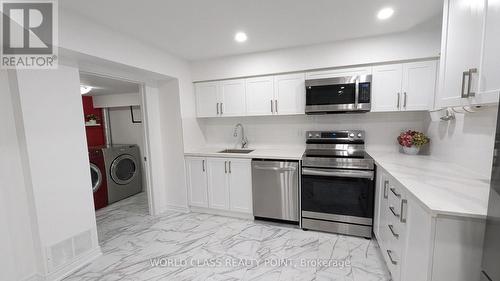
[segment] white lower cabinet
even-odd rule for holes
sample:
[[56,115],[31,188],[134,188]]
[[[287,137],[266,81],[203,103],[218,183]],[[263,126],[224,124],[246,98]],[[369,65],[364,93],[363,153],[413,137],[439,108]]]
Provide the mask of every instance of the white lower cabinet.
[[229,185],[227,173],[227,160],[222,158],[208,158],[207,160],[208,168],[207,166],[208,176],[208,187],[209,203],[209,207],[214,209],[227,210],[229,209]]
[[187,181],[189,204],[192,207],[197,207],[209,210],[213,210],[233,212],[252,215],[252,190],[251,163],[251,159],[224,158],[208,157],[186,157],[185,159],[187,174]]
[[229,173],[228,177],[229,181],[229,194],[230,210],[233,211],[252,214],[252,187],[251,164],[251,159],[230,159],[228,164],[229,166]]
[[206,159],[201,157],[190,157],[185,159],[185,163],[187,179],[188,195],[188,201],[191,206],[202,207],[208,207],[207,179],[206,172]]
[[385,261],[394,281],[440,281],[444,280],[465,281],[478,280],[480,269],[482,241],[484,234],[484,220],[463,217],[441,216],[434,214],[413,197],[403,186],[381,167],[377,167],[377,179],[374,231]]

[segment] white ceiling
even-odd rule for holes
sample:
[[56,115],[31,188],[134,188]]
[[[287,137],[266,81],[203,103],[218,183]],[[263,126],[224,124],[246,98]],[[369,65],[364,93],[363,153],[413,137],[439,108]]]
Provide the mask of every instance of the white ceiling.
[[[148,1],[126,0],[87,0],[83,1],[59,1],[63,8],[80,14],[94,21],[189,60],[197,60],[246,53],[328,42],[403,31],[425,22],[441,14],[443,2],[438,0],[211,0],[152,0]],[[379,8],[390,6],[396,10],[392,19],[382,22],[375,18]],[[236,31],[245,31],[248,35],[248,41],[242,44],[234,41],[233,37]]]
[[87,94],[92,96],[97,95],[117,94],[132,93],[139,93],[139,85],[135,83],[106,77],[85,73],[80,73],[80,84],[83,86],[89,86],[93,89]]

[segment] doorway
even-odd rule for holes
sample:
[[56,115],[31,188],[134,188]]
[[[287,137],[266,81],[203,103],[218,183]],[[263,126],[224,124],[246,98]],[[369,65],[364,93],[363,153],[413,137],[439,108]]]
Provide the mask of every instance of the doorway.
[[92,186],[97,225],[98,236],[100,241],[108,239],[121,228],[121,220],[109,213],[118,214],[125,220],[133,215],[146,216],[152,214],[153,207],[151,198],[150,177],[149,157],[148,140],[144,102],[144,83],[87,72],[80,72],[80,81],[85,127],[89,156],[89,166],[91,173]]

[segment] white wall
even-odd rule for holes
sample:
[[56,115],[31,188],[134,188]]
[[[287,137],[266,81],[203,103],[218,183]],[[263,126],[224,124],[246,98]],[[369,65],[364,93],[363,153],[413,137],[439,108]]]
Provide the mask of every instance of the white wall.
[[98,248],[94,208],[92,194],[84,125],[82,121],[83,111],[79,86],[79,73],[77,68],[60,65],[58,69],[49,71],[25,70],[17,71],[17,90],[19,97],[19,107],[14,109],[22,116],[22,129],[24,138],[20,143],[24,144],[27,157],[27,167],[31,176],[31,180],[38,231],[45,269],[44,274],[53,273],[46,263],[48,249],[57,243],[86,231],[90,231],[92,241],[91,250]]
[[8,78],[7,71],[3,70],[0,73],[0,120],[2,120],[2,132],[0,136],[0,176],[2,180],[0,187],[0,262],[1,267],[0,274],[0,280],[23,280],[32,277],[38,272],[37,265],[37,255],[35,244],[39,243],[38,238],[33,232],[32,225],[34,221],[29,193],[23,171],[20,147],[20,143],[17,133],[16,124]]
[[132,106],[130,105],[136,106],[141,105],[140,95],[137,93],[124,93],[120,94],[100,95],[93,95],[93,103],[95,108],[117,107]]
[[184,165],[183,135],[177,132],[182,131],[182,121],[180,113],[181,109],[179,94],[179,82],[176,78],[169,81],[161,82],[158,86],[158,92],[159,94],[158,105],[162,110],[160,111],[161,125],[161,131],[164,159],[169,159],[165,163],[164,171],[166,180],[166,200],[167,208],[182,211],[187,211],[187,194]]
[[456,120],[448,122],[429,122],[428,134],[431,139],[431,145],[430,147],[432,155],[468,168],[480,174],[485,178],[490,179],[496,128],[497,111],[498,107],[489,107],[475,113],[469,114],[456,114]]
[[441,25],[439,21],[433,21],[427,25],[418,27],[406,32],[367,38],[342,41],[332,43],[270,51],[201,61],[192,62],[191,67],[193,81],[211,80],[260,75],[316,69],[375,63],[436,57],[440,55],[441,31]]
[[356,129],[365,130],[367,147],[375,149],[392,150],[398,150],[396,139],[400,132],[408,129],[425,130],[427,112],[407,112],[405,113],[379,113],[322,115],[314,116],[283,116],[232,118],[216,118],[202,119],[202,126],[209,146],[226,147],[233,147],[239,139],[233,137],[233,131],[235,124],[241,122],[244,126],[250,147],[266,147],[305,146],[305,130],[337,130]]
[[[132,123],[132,121],[129,107],[114,107],[108,109],[109,113],[109,120],[111,133],[111,137],[113,144],[138,144],[141,150],[141,155],[144,155],[143,132],[143,123]],[[138,107],[134,107],[134,119],[141,119],[142,112]]]

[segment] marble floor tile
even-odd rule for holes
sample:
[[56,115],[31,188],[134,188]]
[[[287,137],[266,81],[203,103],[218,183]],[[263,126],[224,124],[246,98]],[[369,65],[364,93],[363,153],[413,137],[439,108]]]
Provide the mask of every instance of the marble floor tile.
[[96,212],[99,240],[103,255],[70,276],[65,280],[105,280],[267,280],[292,280],[389,281],[390,277],[375,239],[369,240],[355,237],[301,230],[295,227],[286,226],[206,214],[190,213],[166,212],[158,216],[149,216],[146,193],[141,193],[100,210]]

